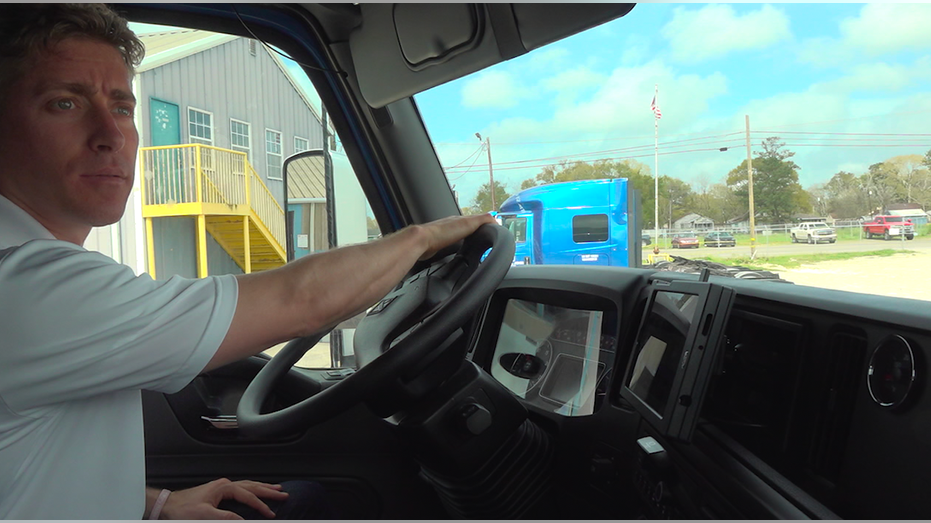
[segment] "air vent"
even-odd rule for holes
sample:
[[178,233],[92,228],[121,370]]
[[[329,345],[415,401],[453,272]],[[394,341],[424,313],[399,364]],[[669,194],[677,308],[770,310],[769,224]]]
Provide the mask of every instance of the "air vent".
[[837,481],[843,459],[849,433],[850,425],[858,388],[862,380],[864,359],[866,350],[866,339],[859,335],[839,332],[832,336],[829,346],[829,357],[825,369],[825,386],[817,411],[818,415],[809,460],[809,464],[815,473],[832,481]]

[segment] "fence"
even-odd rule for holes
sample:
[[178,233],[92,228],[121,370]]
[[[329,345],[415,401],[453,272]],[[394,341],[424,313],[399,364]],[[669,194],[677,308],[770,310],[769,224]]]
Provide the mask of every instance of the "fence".
[[[659,229],[658,234],[661,245],[669,246],[672,238],[678,234],[694,233],[699,239],[711,232],[728,232],[735,236],[738,242],[749,244],[749,226],[737,226],[731,227],[725,226],[705,229]],[[791,230],[799,224],[757,224],[755,228],[757,232],[756,237],[757,244],[791,242]],[[861,222],[856,220],[846,220],[844,221],[837,221],[829,227],[835,230],[838,240],[857,240],[866,238]],[[914,228],[916,237],[931,234],[931,224],[927,225],[916,225]],[[643,233],[650,235],[652,242],[656,242],[654,229],[644,229]]]

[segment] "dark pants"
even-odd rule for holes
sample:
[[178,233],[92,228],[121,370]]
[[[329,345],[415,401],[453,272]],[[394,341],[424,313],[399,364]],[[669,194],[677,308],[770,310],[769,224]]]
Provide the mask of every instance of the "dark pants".
[[[283,520],[339,519],[339,515],[328,500],[324,488],[319,483],[311,481],[287,481],[281,483],[283,491],[288,492],[288,499],[281,501],[263,500],[276,515],[274,519]],[[218,508],[236,513],[245,519],[254,520],[267,519],[256,510],[242,503],[232,500],[223,500]]]

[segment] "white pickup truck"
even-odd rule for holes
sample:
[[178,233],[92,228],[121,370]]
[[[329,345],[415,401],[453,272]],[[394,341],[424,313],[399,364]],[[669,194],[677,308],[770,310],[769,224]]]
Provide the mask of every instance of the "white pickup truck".
[[824,242],[835,243],[837,238],[835,230],[823,222],[807,222],[801,223],[790,231],[790,236],[793,243],[806,242],[810,244],[814,244]]

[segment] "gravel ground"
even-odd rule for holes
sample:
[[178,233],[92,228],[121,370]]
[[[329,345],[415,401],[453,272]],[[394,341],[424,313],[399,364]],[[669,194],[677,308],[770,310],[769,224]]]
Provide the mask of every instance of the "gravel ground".
[[796,284],[879,295],[924,300],[931,300],[931,275],[928,270],[931,265],[931,253],[903,253],[885,257],[870,256],[843,260],[822,262],[793,269],[786,269],[774,266],[769,269],[777,273],[783,278]]

